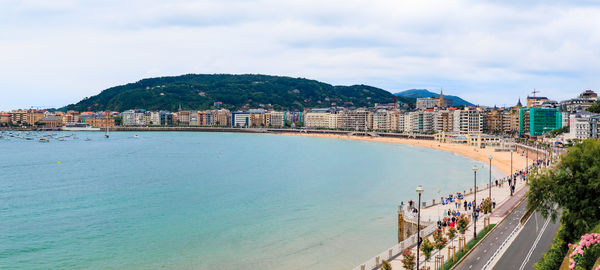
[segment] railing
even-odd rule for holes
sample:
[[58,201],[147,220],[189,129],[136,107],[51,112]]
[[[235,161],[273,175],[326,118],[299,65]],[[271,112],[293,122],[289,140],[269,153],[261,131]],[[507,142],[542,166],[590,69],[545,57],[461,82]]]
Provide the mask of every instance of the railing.
[[[405,248],[410,247],[416,245],[417,241],[417,234],[415,234],[385,251],[372,258],[368,260],[364,263],[352,269],[355,270],[371,270],[378,269],[382,264],[382,260],[390,260],[402,254],[402,252]],[[437,228],[436,224],[432,222],[432,224],[421,230],[421,236],[424,237],[432,234]]]

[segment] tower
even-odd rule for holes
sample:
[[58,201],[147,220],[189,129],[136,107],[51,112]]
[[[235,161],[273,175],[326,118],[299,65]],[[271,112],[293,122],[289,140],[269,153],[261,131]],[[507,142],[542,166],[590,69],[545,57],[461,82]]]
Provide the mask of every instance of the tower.
[[445,107],[445,105],[443,95],[443,88],[441,88],[440,94],[439,103],[438,107],[443,108],[441,107]]

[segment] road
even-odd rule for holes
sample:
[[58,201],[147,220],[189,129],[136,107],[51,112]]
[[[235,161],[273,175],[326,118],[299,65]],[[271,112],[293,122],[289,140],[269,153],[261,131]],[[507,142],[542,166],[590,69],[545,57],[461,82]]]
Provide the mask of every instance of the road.
[[497,270],[506,269],[533,269],[536,262],[540,260],[542,256],[550,247],[554,237],[560,226],[560,221],[552,222],[548,219],[544,219],[537,211],[525,224],[493,269]]
[[[467,270],[482,269],[495,252],[520,222],[520,218],[526,213],[526,200],[522,200],[519,204],[501,223],[497,225],[495,229],[454,269],[459,270]],[[519,269],[517,268],[505,267],[504,269]]]

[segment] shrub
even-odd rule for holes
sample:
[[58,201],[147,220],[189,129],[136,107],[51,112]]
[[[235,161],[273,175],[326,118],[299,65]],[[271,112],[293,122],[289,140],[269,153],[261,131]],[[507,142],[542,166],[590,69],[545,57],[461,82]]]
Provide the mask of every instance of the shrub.
[[415,256],[410,247],[407,247],[407,248],[403,250],[402,255],[403,257],[401,261],[405,269],[413,269],[416,263],[415,260]]

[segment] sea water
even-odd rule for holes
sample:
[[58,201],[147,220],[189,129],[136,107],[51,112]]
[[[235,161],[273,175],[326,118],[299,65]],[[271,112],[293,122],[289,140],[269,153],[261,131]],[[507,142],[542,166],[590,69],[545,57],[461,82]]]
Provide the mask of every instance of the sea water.
[[[401,201],[416,200],[415,187],[420,184],[425,187],[424,200],[438,197],[438,189],[445,194],[467,189],[473,185],[472,164],[485,165],[455,154],[425,148],[395,144],[323,138],[233,133],[158,132],[113,132],[108,140],[102,132],[74,132],[78,139],[69,136],[63,141],[51,139],[50,143],[18,139],[0,140],[0,269],[349,269],[394,245],[397,239],[397,207]],[[488,177],[485,173],[479,182],[484,184]]]

